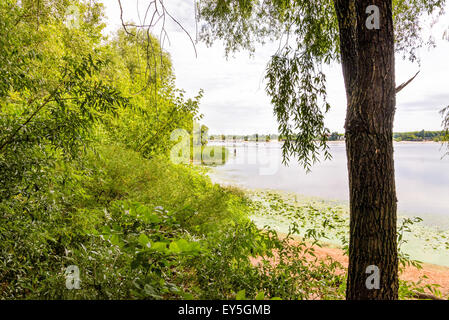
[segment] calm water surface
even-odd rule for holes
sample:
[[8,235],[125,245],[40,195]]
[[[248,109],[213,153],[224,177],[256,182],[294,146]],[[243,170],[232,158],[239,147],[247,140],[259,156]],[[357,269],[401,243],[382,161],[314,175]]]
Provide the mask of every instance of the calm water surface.
[[[292,192],[332,200],[348,201],[348,183],[345,144],[341,142],[329,143],[333,159],[318,163],[312,168],[312,172],[308,173],[292,159],[289,166],[282,165],[281,144],[277,142],[265,143],[239,143],[225,142],[230,151],[229,161],[223,166],[217,167],[211,177],[221,181],[256,189],[273,189]],[[426,223],[446,228],[449,226],[449,156],[442,158],[446,149],[437,143],[395,143],[395,164],[398,201],[398,210],[402,215],[423,217]]]

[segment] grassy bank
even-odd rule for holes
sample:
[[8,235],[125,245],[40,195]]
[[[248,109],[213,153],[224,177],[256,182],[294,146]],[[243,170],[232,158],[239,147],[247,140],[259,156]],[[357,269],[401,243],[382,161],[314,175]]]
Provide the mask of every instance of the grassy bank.
[[[52,168],[54,176],[68,178],[53,181],[46,196],[57,195],[42,202],[47,206],[32,208],[31,198],[18,196],[2,207],[0,248],[3,258],[0,267],[0,297],[4,299],[278,299],[344,299],[345,285],[344,267],[336,261],[315,259],[314,248],[324,243],[323,239],[344,239],[346,222],[344,208],[290,198],[273,192],[259,192],[247,193],[232,187],[223,187],[210,181],[203,167],[173,164],[163,157],[147,159],[123,146],[115,144],[98,146],[80,161]],[[66,272],[68,266],[76,266],[80,273],[80,290],[68,290]],[[402,283],[401,298],[412,297],[412,290],[424,290],[423,285]],[[403,264],[411,264],[410,259],[404,255]]]
[[[341,279],[331,271],[337,267],[331,263],[313,264],[302,257],[304,248],[291,245],[272,230],[260,230],[248,218],[253,208],[249,199],[240,190],[214,185],[204,174],[202,168],[172,164],[164,158],[145,159],[139,154],[119,145],[100,145],[80,161],[51,168],[52,176],[58,177],[41,194],[41,203],[35,207],[36,195],[30,198],[20,195],[2,204],[0,249],[2,257],[0,268],[0,297],[4,299],[201,299],[267,298],[304,299],[314,296],[325,298],[342,298]],[[80,290],[69,290],[66,285],[66,270],[71,265],[80,269]],[[286,259],[274,267],[268,263],[274,249]],[[267,259],[262,269],[252,266],[250,256]]]

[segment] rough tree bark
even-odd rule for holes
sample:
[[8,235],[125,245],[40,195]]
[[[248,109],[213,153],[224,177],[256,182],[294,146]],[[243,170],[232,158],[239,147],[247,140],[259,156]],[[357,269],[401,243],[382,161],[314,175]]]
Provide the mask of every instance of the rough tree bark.
[[[396,196],[393,154],[393,120],[395,112],[395,77],[394,36],[391,0],[334,0],[339,23],[341,56],[347,96],[347,114],[345,128],[350,194],[350,230],[349,263],[346,298],[350,300],[369,299],[389,300],[398,298],[398,266],[396,226],[397,222],[397,200]],[[380,271],[380,289],[367,289],[366,280],[371,275],[366,273],[367,266],[376,265]],[[376,5],[379,9],[380,29],[367,29],[366,22],[369,15],[366,11],[369,5]]]

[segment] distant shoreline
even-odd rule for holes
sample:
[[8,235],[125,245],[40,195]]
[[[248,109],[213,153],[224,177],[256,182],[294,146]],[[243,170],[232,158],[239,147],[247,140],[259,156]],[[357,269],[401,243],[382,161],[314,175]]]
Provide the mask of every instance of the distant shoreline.
[[[237,141],[231,140],[211,140],[210,139],[209,144],[216,143],[243,143],[247,144],[252,143],[280,143],[284,141],[273,140],[271,141],[257,141],[259,142],[254,141],[250,141],[236,140]],[[439,144],[441,145],[447,143],[449,142],[437,141],[392,141],[396,144]],[[342,140],[338,141],[328,141],[328,143],[337,144],[345,144],[345,140]]]

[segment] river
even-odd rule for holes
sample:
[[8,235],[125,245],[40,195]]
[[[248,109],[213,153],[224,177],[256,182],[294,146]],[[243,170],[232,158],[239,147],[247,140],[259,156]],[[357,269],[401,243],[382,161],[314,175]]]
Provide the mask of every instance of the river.
[[[226,165],[215,167],[212,178],[224,183],[233,184],[252,189],[271,189],[298,193],[304,195],[348,203],[348,182],[345,146],[344,142],[330,142],[330,149],[333,159],[320,162],[314,165],[308,173],[292,158],[288,166],[282,164],[281,142],[260,143],[250,142],[239,142],[235,143],[231,142],[215,142],[214,145],[226,145],[230,152],[229,158]],[[449,156],[443,157],[447,148],[438,143],[427,142],[423,143],[401,142],[394,144],[395,152],[395,168],[399,215],[408,216],[418,216],[424,219],[425,224],[438,226],[445,229],[449,227]]]

